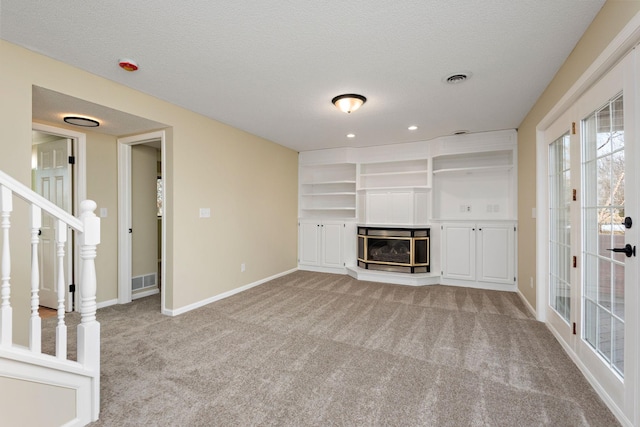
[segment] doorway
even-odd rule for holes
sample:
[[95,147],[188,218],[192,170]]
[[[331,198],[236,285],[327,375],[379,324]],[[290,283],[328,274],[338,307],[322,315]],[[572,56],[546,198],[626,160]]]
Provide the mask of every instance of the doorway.
[[134,299],[160,293],[161,311],[167,314],[164,288],[161,284],[161,280],[166,277],[166,245],[165,196],[162,190],[165,166],[165,131],[159,131],[118,139],[118,196],[119,200],[118,243],[118,302],[122,304],[130,302]]
[[640,393],[638,380],[639,366],[638,308],[640,304],[639,281],[639,255],[636,248],[640,242],[640,172],[633,166],[640,164],[640,123],[637,119],[640,103],[636,51],[632,50],[595,83],[584,91],[554,122],[544,129],[539,148],[546,151],[543,192],[547,195],[542,204],[539,241],[547,247],[540,260],[545,281],[540,290],[544,299],[538,299],[538,310],[555,335],[619,419],[637,420],[637,397]]
[[[85,158],[86,134],[42,124],[32,123],[32,189],[58,206],[75,216],[79,215],[79,205],[77,201],[86,199],[86,175]],[[59,308],[58,284],[56,280],[59,268],[55,235],[55,226],[51,217],[43,213],[39,250],[40,270],[39,291],[39,302],[41,306],[55,309]],[[78,263],[79,252],[74,246],[69,230],[64,248],[64,285],[67,289],[64,293],[64,309],[68,312],[74,310],[74,286]]]

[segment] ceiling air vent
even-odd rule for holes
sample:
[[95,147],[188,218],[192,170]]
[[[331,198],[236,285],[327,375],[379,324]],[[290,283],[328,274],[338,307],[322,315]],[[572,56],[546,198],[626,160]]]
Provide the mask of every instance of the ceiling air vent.
[[446,83],[452,84],[456,84],[461,83],[467,80],[471,75],[471,73],[455,73],[448,76],[443,79]]

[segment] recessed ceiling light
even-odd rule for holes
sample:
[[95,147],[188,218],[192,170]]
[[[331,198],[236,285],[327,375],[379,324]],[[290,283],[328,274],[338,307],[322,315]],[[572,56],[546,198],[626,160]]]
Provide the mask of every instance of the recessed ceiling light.
[[62,119],[67,123],[77,126],[88,127],[97,127],[101,124],[96,120],[84,117],[74,116],[66,116]]
[[355,138],[356,135],[352,133],[350,133],[346,135],[348,138]]
[[409,125],[408,130],[417,130],[418,128],[417,126],[413,125],[411,126],[410,127]]
[[468,72],[459,72],[457,73],[453,73],[443,78],[442,81],[449,84],[458,84],[463,82],[469,79],[472,75],[472,73]]

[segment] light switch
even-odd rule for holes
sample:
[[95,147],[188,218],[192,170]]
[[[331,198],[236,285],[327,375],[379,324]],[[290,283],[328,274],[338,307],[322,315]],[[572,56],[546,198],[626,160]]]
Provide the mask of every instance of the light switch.
[[211,214],[210,208],[200,208],[199,213],[200,218],[208,218],[212,215]]
[[99,215],[101,218],[105,218],[109,215],[108,214],[107,208],[100,208]]

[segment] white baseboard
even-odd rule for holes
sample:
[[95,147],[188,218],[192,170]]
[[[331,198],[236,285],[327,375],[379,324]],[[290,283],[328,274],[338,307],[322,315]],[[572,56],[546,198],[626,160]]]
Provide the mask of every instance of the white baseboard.
[[535,309],[533,308],[529,302],[520,291],[518,288],[517,291],[516,291],[522,301],[526,307],[528,309],[535,319],[537,319],[537,313]]
[[161,291],[156,287],[148,290],[144,290],[140,292],[136,292],[132,293],[132,300],[134,300],[145,297],[157,294]]
[[118,298],[110,300],[99,302],[97,304],[97,309],[99,309],[107,307],[118,304]]
[[297,267],[293,269],[289,270],[243,286],[221,294],[182,307],[177,309],[170,310],[168,309],[163,311],[163,314],[171,316],[176,316],[198,308],[202,307],[211,303],[231,296],[267,282],[294,272],[297,271]]
[[547,328],[554,336],[565,352],[579,369],[586,379],[620,423],[626,427],[633,427],[633,423],[627,418],[621,408],[617,406],[594,376],[575,353],[569,345],[563,340],[561,336],[549,322],[545,323]]

